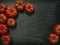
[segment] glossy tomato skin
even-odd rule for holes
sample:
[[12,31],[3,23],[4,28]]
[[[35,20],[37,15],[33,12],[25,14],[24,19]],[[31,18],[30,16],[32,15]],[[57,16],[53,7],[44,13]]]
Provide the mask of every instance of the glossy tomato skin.
[[17,15],[17,11],[15,7],[11,6],[9,6],[8,8],[7,6],[6,12],[6,16],[11,17],[16,17]]
[[23,11],[24,9],[24,1],[22,0],[17,0],[15,6],[18,11]]
[[7,20],[7,18],[5,14],[0,14],[0,23],[5,23]]
[[54,33],[51,33],[48,38],[50,43],[52,44],[56,44],[58,42],[59,38],[59,36]]
[[55,25],[54,30],[54,32],[58,35],[60,35],[60,24],[56,24],[58,25]]
[[0,3],[0,13],[3,13],[6,9],[7,8],[6,4],[2,3]]
[[4,36],[3,34],[1,38],[3,45],[9,45],[11,41],[11,38],[9,34],[5,34]]
[[14,27],[16,24],[16,20],[13,18],[9,18],[7,21],[7,25],[10,27]]
[[8,31],[7,25],[4,24],[0,24],[0,34],[6,34]]
[[32,13],[34,11],[34,7],[33,4],[29,3],[27,3],[27,5],[26,3],[24,7],[26,12],[27,13]]

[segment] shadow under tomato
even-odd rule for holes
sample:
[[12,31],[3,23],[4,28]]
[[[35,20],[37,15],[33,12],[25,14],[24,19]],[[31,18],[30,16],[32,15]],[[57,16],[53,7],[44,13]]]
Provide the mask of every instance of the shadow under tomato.
[[29,16],[33,15],[35,11],[31,12],[33,13],[30,13],[24,12]]
[[16,21],[18,17],[18,13],[14,19],[16,19]]
[[20,11],[18,11],[18,15],[20,13],[24,13],[24,10]]

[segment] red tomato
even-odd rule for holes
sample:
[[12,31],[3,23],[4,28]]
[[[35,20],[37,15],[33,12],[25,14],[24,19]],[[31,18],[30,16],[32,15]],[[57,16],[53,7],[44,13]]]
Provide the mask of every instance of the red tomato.
[[6,11],[6,15],[9,17],[15,17],[17,15],[17,11],[15,7],[9,6],[11,7],[7,7]]
[[60,24],[57,24],[54,28],[54,32],[59,35],[60,35]]
[[11,41],[11,39],[10,35],[6,34],[4,36],[3,34],[1,38],[3,45],[9,45]]
[[0,12],[4,12],[7,6],[5,5],[7,4],[1,3],[0,4]]
[[25,5],[25,11],[28,13],[32,13],[34,11],[34,7],[33,4],[28,3],[26,4]]
[[23,0],[17,0],[15,6],[18,11],[23,11],[24,9],[24,4]]
[[16,24],[16,20],[13,18],[9,18],[7,21],[7,25],[10,27],[14,27]]
[[8,30],[7,26],[4,24],[0,24],[0,34],[6,34]]
[[48,38],[50,43],[52,44],[56,44],[58,42],[59,38],[59,36],[53,33],[52,32],[49,36],[49,38]]
[[5,23],[7,20],[7,18],[5,14],[0,14],[0,23]]

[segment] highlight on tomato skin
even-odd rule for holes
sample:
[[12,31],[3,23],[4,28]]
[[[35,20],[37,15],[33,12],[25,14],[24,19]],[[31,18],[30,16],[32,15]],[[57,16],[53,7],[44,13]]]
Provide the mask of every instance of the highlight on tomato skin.
[[1,13],[0,16],[0,23],[5,23],[7,20],[7,18],[5,14]]
[[9,18],[7,21],[7,25],[10,27],[14,27],[16,24],[16,20],[13,18]]
[[51,44],[56,44],[59,40],[59,36],[54,33],[53,33],[49,34],[49,35],[48,39]]
[[0,3],[0,13],[4,13],[7,7],[8,6],[4,3]]
[[12,6],[8,6],[5,12],[7,17],[11,18],[12,16],[12,18],[16,17],[18,12],[17,12],[16,8]]
[[54,26],[54,32],[58,35],[60,35],[60,24],[58,24]]
[[23,11],[24,9],[24,5],[25,5],[23,0],[17,0],[15,6],[18,11]]
[[0,24],[0,34],[6,34],[8,32],[8,28],[6,24]]
[[24,7],[26,12],[26,13],[30,13],[34,12],[34,5],[30,3],[26,3]]
[[10,44],[12,40],[10,35],[8,34],[4,34],[3,36],[2,34],[1,41],[2,39],[2,44],[5,45],[9,45]]

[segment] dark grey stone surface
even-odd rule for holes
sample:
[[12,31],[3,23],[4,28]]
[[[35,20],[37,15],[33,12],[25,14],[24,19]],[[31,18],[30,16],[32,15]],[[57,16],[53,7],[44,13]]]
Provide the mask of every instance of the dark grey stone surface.
[[[18,17],[16,18],[16,21],[17,21],[17,26],[15,28],[12,29],[13,28],[9,29],[10,33],[9,33],[11,36],[13,41],[12,41],[11,45],[53,45],[49,43],[49,41],[48,41],[48,35],[53,32],[53,28],[55,24],[60,23],[59,20],[60,11],[59,10],[60,10],[59,4],[60,5],[58,1],[55,0],[52,1],[52,0],[49,0],[49,1],[46,0],[45,2],[44,0],[42,1],[42,0],[24,0],[25,3],[28,3],[29,2],[32,3],[35,6],[35,12],[32,15],[28,15],[25,12],[22,12],[22,13],[20,12],[18,13]],[[8,6],[14,5],[16,0],[2,0],[1,2],[3,2],[6,3]],[[60,45],[59,42],[56,45]],[[58,12],[59,12],[59,13]]]

